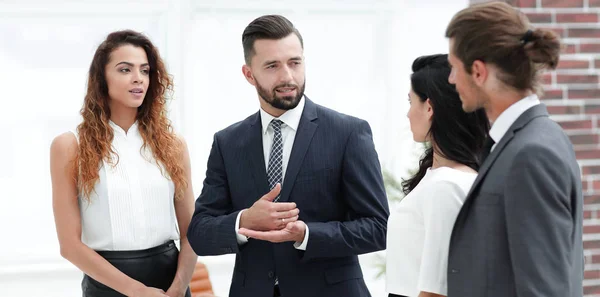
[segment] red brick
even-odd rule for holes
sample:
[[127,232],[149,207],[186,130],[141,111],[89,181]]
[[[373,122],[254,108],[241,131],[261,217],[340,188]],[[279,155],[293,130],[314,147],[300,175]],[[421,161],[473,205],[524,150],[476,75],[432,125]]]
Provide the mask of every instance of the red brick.
[[586,234],[593,234],[600,233],[600,225],[588,225],[583,227],[583,233]]
[[595,60],[594,67],[598,69],[599,67],[600,69],[600,60]]
[[565,120],[563,121],[558,121],[558,123],[562,128],[566,130],[577,129],[591,129],[592,127],[592,121],[590,120],[574,120],[568,121],[570,120]]
[[557,14],[556,17],[556,21],[559,23],[593,23],[598,22],[598,14],[596,13],[566,13],[564,14]]
[[581,84],[597,84],[598,82],[598,76],[596,75],[576,75],[562,74],[558,74],[556,80],[558,84],[568,84],[572,83]]
[[563,0],[542,0],[541,2],[541,6],[544,7],[556,8],[567,7],[583,7],[583,0],[567,0],[569,1]]
[[[580,150],[576,151],[576,157],[578,160],[585,159],[600,159],[600,150],[596,149],[592,149],[594,150]],[[595,203],[600,203],[600,197],[597,202]]]
[[510,4],[516,7],[523,8],[535,8],[537,5],[537,0],[513,0]]
[[543,92],[543,96],[542,94],[541,99],[560,99],[564,98],[562,89],[544,89]]
[[[584,204],[587,205],[591,205],[600,204],[600,195],[584,195]],[[595,218],[599,218],[598,216]],[[585,192],[585,189],[584,190]]]
[[555,32],[558,36],[562,38],[566,37],[565,34],[566,30],[562,28],[550,27],[541,27],[539,28],[550,30]]
[[[599,135],[595,134],[584,134],[582,135],[569,135],[569,137],[573,145],[585,145],[598,144],[599,139]],[[583,169],[588,168],[588,170],[592,170],[589,168],[595,168],[593,167],[583,167],[585,168]],[[600,171],[600,167],[597,167],[598,171]],[[585,172],[582,174],[586,174]]]
[[600,264],[600,255],[592,255],[591,258],[591,263],[596,264]]
[[552,73],[546,73],[544,74],[543,74],[541,79],[542,83],[542,84],[547,85],[551,85],[552,83]]
[[576,53],[576,45],[574,44],[564,44],[563,48],[562,49],[561,53],[566,54],[571,54]]
[[596,53],[600,52],[600,43],[581,43],[579,46],[579,52],[582,53]]
[[600,7],[600,0],[588,0],[589,2],[589,6],[592,7]]
[[595,285],[597,286],[584,286],[583,291],[584,295],[587,296],[592,297],[600,295],[600,285]]
[[600,240],[593,240],[589,241],[584,241],[583,243],[584,249],[600,249]]
[[583,218],[586,219],[591,219],[592,217],[592,211],[583,211]]
[[593,191],[595,191],[600,192],[600,180],[596,180],[592,182],[592,187]]
[[600,89],[578,89],[574,90],[570,89],[569,91],[568,89],[568,98],[571,99],[595,99],[600,98]]
[[600,105],[586,105],[585,108],[585,113],[588,114],[600,114]]
[[[582,189],[584,192],[588,190],[589,185],[588,185],[589,183],[585,180],[583,180],[582,183]],[[588,199],[588,198],[592,200],[595,198],[593,197],[589,197],[585,198]],[[590,203],[592,203],[591,201]]]
[[[582,169],[582,173],[583,175],[596,174],[600,174],[600,165],[596,165],[592,166],[583,166]],[[598,140],[598,135],[586,135],[589,136],[596,136],[596,140]]]
[[549,13],[527,13],[526,15],[531,23],[551,23],[552,21],[552,15]]
[[588,69],[590,64],[588,60],[559,60],[558,67],[558,69]]
[[584,278],[587,279],[599,279],[600,277],[600,270],[588,270],[584,272]]
[[[571,38],[600,38],[600,28],[572,28],[568,30],[568,37]],[[564,34],[559,36],[564,37]]]
[[548,112],[552,115],[566,115],[581,114],[583,108],[580,106],[572,106],[560,105],[558,106],[547,106]]

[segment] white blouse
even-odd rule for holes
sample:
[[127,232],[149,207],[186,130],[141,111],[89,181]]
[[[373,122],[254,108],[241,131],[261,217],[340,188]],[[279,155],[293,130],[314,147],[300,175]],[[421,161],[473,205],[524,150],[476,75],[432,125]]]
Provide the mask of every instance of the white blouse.
[[94,250],[111,251],[137,250],[151,248],[172,240],[179,240],[179,234],[174,205],[174,183],[163,175],[152,154],[150,148],[141,151],[143,141],[138,129],[137,122],[132,125],[127,133],[121,128],[110,120],[110,124],[114,132],[114,138],[112,144],[113,150],[118,154],[118,162],[114,167],[103,160],[99,172],[99,178],[90,197],[90,203],[79,194],[79,205],[81,217],[83,243]]
[[441,167],[434,169],[428,169],[426,174],[416,187],[401,201],[397,205],[396,209],[392,210],[388,220],[386,262],[386,288],[389,293],[414,297],[418,296],[420,290],[447,296],[447,267],[449,244],[451,234],[456,217],[477,175],[476,173],[466,172],[446,167]]

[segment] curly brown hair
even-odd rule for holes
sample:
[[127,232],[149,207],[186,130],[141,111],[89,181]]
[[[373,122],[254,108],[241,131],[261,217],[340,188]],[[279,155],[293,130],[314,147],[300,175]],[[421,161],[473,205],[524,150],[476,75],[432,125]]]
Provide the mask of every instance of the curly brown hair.
[[[157,49],[145,35],[131,30],[124,30],[110,33],[97,49],[94,55],[89,71],[86,93],[83,106],[80,112],[83,118],[82,122],[77,128],[79,139],[78,153],[74,165],[79,168],[75,171],[79,190],[88,202],[95,185],[99,178],[99,171],[102,159],[112,165],[118,164],[119,159],[111,145],[114,133],[109,124],[111,113],[109,105],[108,87],[105,74],[105,68],[108,63],[112,52],[123,45],[132,45],[143,49],[147,56],[150,68],[148,89],[142,104],[138,107],[137,120],[140,133],[143,139],[143,145],[140,151],[149,147],[163,175],[173,181],[175,185],[175,199],[181,199],[187,186],[181,155],[183,147],[181,142],[173,131],[166,109],[167,93],[171,94],[173,90],[172,81],[160,56]],[[112,155],[117,156],[115,161]]]

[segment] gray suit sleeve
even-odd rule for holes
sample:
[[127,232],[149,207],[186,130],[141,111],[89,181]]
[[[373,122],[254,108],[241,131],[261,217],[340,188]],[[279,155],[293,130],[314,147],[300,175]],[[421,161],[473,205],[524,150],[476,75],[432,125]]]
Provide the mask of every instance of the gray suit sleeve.
[[506,222],[509,251],[515,278],[517,296],[562,297],[570,295],[570,287],[564,283],[569,278],[569,269],[573,264],[570,259],[573,249],[573,237],[575,233],[574,220],[572,214],[572,206],[569,193],[572,187],[572,181],[571,172],[559,155],[548,148],[538,145],[532,145],[521,150],[516,156],[508,177],[508,182],[504,189]]
[[389,215],[389,210],[380,165],[373,141],[370,127],[367,122],[361,121],[350,136],[344,153],[342,179],[341,185],[343,198],[355,216],[353,220],[341,222],[337,221],[329,222],[307,222],[310,232],[306,251],[303,256],[303,260],[308,260],[316,258],[331,258],[362,254],[385,249],[386,241],[387,220]]

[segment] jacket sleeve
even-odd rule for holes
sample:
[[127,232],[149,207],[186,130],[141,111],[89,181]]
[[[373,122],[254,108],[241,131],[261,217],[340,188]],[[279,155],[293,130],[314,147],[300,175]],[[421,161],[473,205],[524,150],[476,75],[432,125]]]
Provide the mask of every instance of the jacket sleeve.
[[215,135],[208,161],[206,175],[203,185],[202,191],[195,203],[195,211],[188,229],[188,239],[193,250],[200,256],[219,255],[238,252],[238,247],[235,229],[235,223],[239,211],[232,212],[232,205],[223,158],[220,149],[217,135]]
[[349,221],[315,222],[308,222],[307,225],[310,230],[310,235],[306,249],[302,256],[303,261],[318,258],[330,258],[351,256],[385,249],[386,243],[387,220],[389,215],[388,201],[384,187],[381,168],[375,148],[370,127],[366,121],[360,121],[351,134],[347,142],[343,158],[343,165],[341,183],[343,199],[347,204],[354,215],[354,219]]

